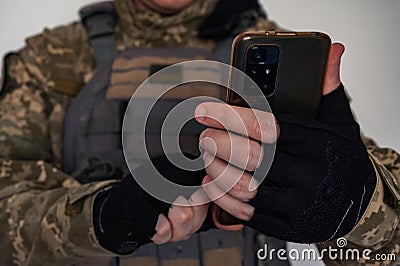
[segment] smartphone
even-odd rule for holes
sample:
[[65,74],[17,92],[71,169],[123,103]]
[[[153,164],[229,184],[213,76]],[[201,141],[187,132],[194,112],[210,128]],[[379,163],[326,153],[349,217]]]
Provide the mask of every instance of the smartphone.
[[[232,43],[231,65],[246,73],[255,83],[241,80],[234,80],[238,77],[230,76],[230,84],[234,83],[243,85],[239,88],[240,94],[228,89],[226,102],[233,105],[244,106],[251,106],[263,110],[269,110],[265,105],[265,99],[260,99],[265,96],[273,113],[280,113],[295,114],[315,118],[318,114],[325,76],[327,61],[331,44],[330,38],[327,34],[319,32],[282,32],[269,31],[265,32],[246,32],[237,36]],[[219,223],[223,225],[234,225],[242,222],[218,207],[215,212]],[[252,87],[254,83],[258,86],[262,93]]]
[[[233,40],[231,56],[231,65],[246,73],[259,87],[266,98],[273,112],[285,113],[316,117],[318,113],[325,75],[326,65],[331,43],[330,37],[326,34],[319,32],[247,32],[239,35]],[[257,98],[250,86],[244,82],[241,93],[242,97],[228,89],[226,102],[235,105],[248,106],[243,99],[253,101],[257,107]],[[263,105],[258,107],[263,109]]]

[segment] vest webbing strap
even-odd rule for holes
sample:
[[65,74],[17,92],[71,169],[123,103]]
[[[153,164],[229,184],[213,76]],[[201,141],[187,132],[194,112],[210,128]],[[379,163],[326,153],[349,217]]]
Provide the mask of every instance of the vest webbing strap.
[[[69,107],[65,117],[64,126],[63,165],[63,169],[66,173],[71,174],[75,177],[79,176],[86,167],[87,163],[82,164],[79,162],[81,158],[76,158],[74,149],[78,146],[83,144],[73,137],[77,128],[84,128],[80,124],[86,124],[91,114],[92,107],[96,104],[96,96],[100,93],[102,89],[108,86],[109,82],[109,69],[117,53],[114,31],[116,19],[113,2],[107,1],[86,6],[80,10],[81,19],[88,35],[91,46],[93,50],[96,66],[96,72],[95,76],[81,91]],[[118,103],[114,103],[116,112],[119,111]],[[117,114],[112,116],[119,117]],[[91,88],[85,90],[85,87]],[[119,121],[115,122],[120,124]]]
[[116,16],[113,5],[113,2],[108,1],[106,2],[102,2],[87,6],[80,10],[80,16],[88,35],[91,45],[93,49],[96,63],[96,69],[99,70],[106,66],[110,66],[117,53],[114,35],[114,30],[116,22]]

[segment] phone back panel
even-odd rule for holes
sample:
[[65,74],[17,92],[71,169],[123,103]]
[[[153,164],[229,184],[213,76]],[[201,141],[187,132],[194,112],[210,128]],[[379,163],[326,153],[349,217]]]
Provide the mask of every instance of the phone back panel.
[[[249,51],[255,47],[265,46],[270,47],[274,46],[279,48],[279,54],[276,71],[276,76],[274,81],[275,85],[275,89],[273,94],[266,96],[273,112],[296,114],[315,117],[318,113],[324,80],[327,60],[331,42],[329,36],[325,34],[317,32],[251,32],[239,35],[234,41],[232,49],[231,65],[241,70],[247,74],[250,74],[249,61]],[[236,94],[228,91],[227,98],[227,102],[236,105],[247,105],[240,101]],[[246,89],[247,88],[243,87],[243,94],[247,101]]]

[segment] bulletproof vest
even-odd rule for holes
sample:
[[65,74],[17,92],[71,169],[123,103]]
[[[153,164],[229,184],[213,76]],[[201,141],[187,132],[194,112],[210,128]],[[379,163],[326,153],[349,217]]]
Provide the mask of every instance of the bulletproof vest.
[[[218,41],[214,54],[202,49],[186,48],[134,48],[118,53],[116,49],[114,34],[114,29],[116,17],[112,2],[103,2],[85,7],[80,14],[94,52],[96,64],[96,72],[92,79],[84,86],[74,100],[69,106],[65,117],[64,128],[63,163],[63,170],[74,177],[82,183],[115,178],[119,178],[127,173],[121,141],[121,132],[123,116],[130,96],[139,85],[154,72],[167,65],[194,59],[212,59],[229,63],[230,49],[234,36]],[[238,232],[215,230],[195,234],[187,240],[179,242],[160,245],[148,244],[141,247],[131,257],[117,258],[113,259],[112,265],[256,265],[255,244],[256,233],[252,230],[247,228]],[[200,91],[188,88],[177,93],[173,93],[164,98],[155,108],[154,112],[149,118],[150,123],[162,121],[172,107],[184,99],[193,96],[201,94],[223,99],[225,94],[216,88]],[[157,126],[150,126],[146,138],[149,145],[150,154],[156,155],[163,152],[158,138],[159,132]],[[204,129],[194,122],[188,126],[189,130],[186,135],[185,143],[189,143],[188,148],[193,147],[193,142],[197,142],[199,133]],[[133,158],[139,165],[142,158]],[[136,132],[130,132],[134,141]],[[195,149],[186,152],[196,153]],[[144,98],[141,104],[147,104]]]
[[[114,36],[115,16],[112,2],[103,2],[98,4],[88,6],[81,10],[82,22],[86,29],[95,56],[96,72],[92,79],[84,86],[68,108],[64,123],[63,170],[74,177],[82,183],[97,180],[117,178],[128,173],[122,151],[121,136],[122,121],[130,97],[141,83],[160,68],[177,63],[195,59],[210,59],[228,63],[233,35],[217,42],[216,47],[213,54],[205,49],[178,47],[152,48],[133,48],[117,53]],[[189,85],[181,85],[178,90],[174,90],[161,98],[153,108],[146,127],[146,143],[152,157],[163,153],[159,137],[161,123],[170,110],[181,101],[194,96],[208,96],[224,100],[225,94],[225,88],[217,88],[210,86],[204,86],[200,89]],[[191,153],[196,153],[195,147],[200,133],[204,128],[194,121],[190,121],[183,136],[182,150]],[[148,101],[145,96],[138,104],[146,105]],[[135,142],[135,132],[128,132],[132,138],[131,143]],[[129,158],[136,161],[139,166],[141,158]],[[150,89],[148,98],[152,97]],[[129,154],[137,154],[133,151]],[[130,146],[134,149],[135,145]]]

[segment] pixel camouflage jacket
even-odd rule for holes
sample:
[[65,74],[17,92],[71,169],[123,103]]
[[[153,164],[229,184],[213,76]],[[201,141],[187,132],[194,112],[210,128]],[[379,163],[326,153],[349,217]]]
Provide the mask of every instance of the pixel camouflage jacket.
[[[113,255],[98,244],[92,225],[92,209],[93,199],[100,190],[117,181],[113,180],[82,185],[60,170],[61,162],[63,119],[67,106],[74,96],[94,73],[94,60],[85,31],[81,24],[77,22],[69,25],[50,30],[46,29],[42,34],[27,39],[25,47],[18,52],[7,55],[4,61],[4,72],[0,89],[0,261],[0,265],[42,264],[44,259],[48,264],[67,264],[85,257]],[[346,248],[371,249],[376,253],[400,255],[399,209],[400,195],[400,155],[391,149],[380,148],[373,142],[365,137],[365,142],[376,170],[378,180],[376,189],[366,212],[354,230],[346,238],[350,241]],[[118,49],[122,50],[130,47],[149,46],[153,43],[205,47],[212,48],[213,42],[196,39],[191,25],[184,27],[173,27],[168,31],[158,31],[154,27],[155,34],[149,39],[145,36],[131,36],[125,33],[133,29],[120,26],[117,27]],[[131,8],[123,8],[132,1],[116,0],[116,8],[121,22],[131,21],[134,15]],[[277,26],[261,17],[253,29],[273,30]],[[328,264],[344,263],[389,264],[394,262],[358,261],[327,261]],[[136,14],[135,19],[139,21],[154,20],[154,14],[141,16]],[[210,7],[194,7],[204,12],[199,15],[205,17]],[[182,25],[183,18],[167,22]],[[323,243],[318,246],[322,248],[336,243]],[[189,9],[187,15],[194,11]],[[160,24],[164,22],[158,17]],[[136,28],[141,25],[133,24]]]

